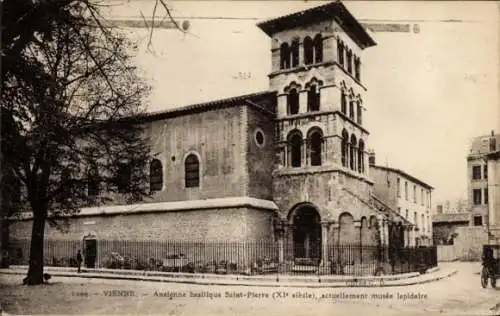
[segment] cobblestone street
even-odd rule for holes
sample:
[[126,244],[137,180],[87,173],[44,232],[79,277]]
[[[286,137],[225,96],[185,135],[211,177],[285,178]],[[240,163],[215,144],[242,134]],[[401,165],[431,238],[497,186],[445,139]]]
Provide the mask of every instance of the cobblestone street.
[[367,311],[371,315],[420,315],[424,314],[469,315],[485,315],[499,313],[500,291],[489,287],[485,289],[481,288],[478,275],[480,263],[451,263],[459,272],[453,276],[436,282],[403,287],[363,288],[342,288],[324,289],[233,286],[204,286],[188,284],[123,281],[55,277],[52,284],[34,287],[20,286],[22,276],[0,275],[0,294],[2,306],[7,313],[16,314],[157,314],[182,315],[233,314],[243,315],[310,315],[345,315],[355,313],[359,315]]

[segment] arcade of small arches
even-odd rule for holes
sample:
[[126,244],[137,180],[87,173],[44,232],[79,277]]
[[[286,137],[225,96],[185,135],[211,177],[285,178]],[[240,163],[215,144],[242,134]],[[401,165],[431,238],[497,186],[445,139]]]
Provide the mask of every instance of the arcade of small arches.
[[[317,63],[323,62],[323,40],[322,35],[319,33],[312,38],[310,36],[306,36],[302,42],[303,48],[303,63],[307,65]],[[286,69],[293,68],[299,66],[300,62],[300,46],[301,42],[299,37],[295,37],[290,44],[285,42],[281,44],[280,49],[280,69]]]
[[319,80],[315,77],[305,84],[303,91],[301,86],[301,85],[293,81],[286,87],[283,89],[287,96],[287,115],[292,115],[299,114],[300,108],[300,93],[304,91],[307,92],[307,112],[320,111],[320,101],[321,103],[320,92],[321,86],[323,85],[323,81]]
[[[340,66],[345,67],[347,72],[355,77],[359,82],[361,75],[360,70],[360,66],[361,62],[359,57],[355,55],[349,47],[339,38],[337,41],[337,60]],[[353,73],[354,70],[354,75]]]
[[355,134],[349,135],[346,129],[343,129],[342,134],[341,152],[342,162],[342,166],[361,173],[365,173],[365,144],[363,139],[359,139],[359,143]]
[[[289,259],[306,258],[325,263],[331,260],[339,255],[334,253],[335,247],[350,246],[356,246],[360,249],[365,246],[370,247],[384,246],[389,247],[400,247],[415,246],[416,234],[414,225],[406,225],[389,221],[381,214],[355,219],[353,215],[347,212],[343,212],[334,220],[322,218],[317,208],[312,203],[300,203],[289,211],[287,218],[282,220],[277,234],[280,247],[280,260]],[[343,261],[342,257],[336,259]],[[353,258],[351,253],[349,258]]]
[[285,164],[293,168],[301,167],[305,165],[316,166],[322,165],[324,148],[325,144],[322,130],[317,126],[310,128],[306,135],[306,138],[304,139],[301,131],[297,129],[292,130],[288,135],[286,144],[287,152],[285,156]]
[[341,111],[345,116],[350,118],[353,121],[360,125],[362,124],[362,115],[363,109],[362,104],[362,100],[360,96],[354,96],[353,92],[348,93],[347,89],[343,83],[341,86]]

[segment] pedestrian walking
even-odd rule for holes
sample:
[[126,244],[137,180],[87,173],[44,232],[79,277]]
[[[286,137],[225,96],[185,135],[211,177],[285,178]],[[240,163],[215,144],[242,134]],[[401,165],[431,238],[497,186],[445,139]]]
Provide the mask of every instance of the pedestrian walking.
[[77,255],[78,272],[79,274],[81,271],[81,266],[83,259],[82,255],[80,250],[78,250]]

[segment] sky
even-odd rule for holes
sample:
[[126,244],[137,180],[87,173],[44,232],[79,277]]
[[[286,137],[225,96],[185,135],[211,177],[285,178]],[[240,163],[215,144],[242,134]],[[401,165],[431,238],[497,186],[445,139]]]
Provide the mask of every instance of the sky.
[[[376,32],[370,33],[378,44],[364,51],[362,72],[364,84],[368,89],[364,102],[367,111],[364,116],[364,124],[370,133],[367,145],[376,152],[377,164],[401,169],[434,187],[433,204],[441,200],[467,198],[466,158],[472,137],[489,134],[493,130],[500,133],[499,72],[500,33],[499,28],[499,7],[496,2],[462,1],[430,2],[408,1],[344,1],[346,6],[356,18],[363,22],[382,23],[407,23],[419,25],[420,32]],[[151,83],[153,88],[149,101],[149,111],[157,111],[232,96],[267,90],[270,67],[270,39],[255,25],[260,21],[323,4],[323,1],[167,1],[177,21],[189,20],[190,26],[186,34],[173,29],[155,29],[149,51],[147,47],[148,33],[146,29],[125,29],[139,45],[136,60],[144,75]],[[112,18],[140,18],[141,14],[147,17],[152,15],[154,0],[111,0],[106,12]],[[159,16],[164,16],[165,10],[158,9]]]

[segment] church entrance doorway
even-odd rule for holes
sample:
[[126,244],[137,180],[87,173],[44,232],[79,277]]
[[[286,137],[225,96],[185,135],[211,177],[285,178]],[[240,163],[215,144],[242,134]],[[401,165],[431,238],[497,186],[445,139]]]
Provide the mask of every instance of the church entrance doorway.
[[293,230],[293,237],[294,259],[302,258],[313,259],[319,260],[321,257],[321,234],[320,215],[314,206],[308,204],[299,206],[292,213],[291,219]]

